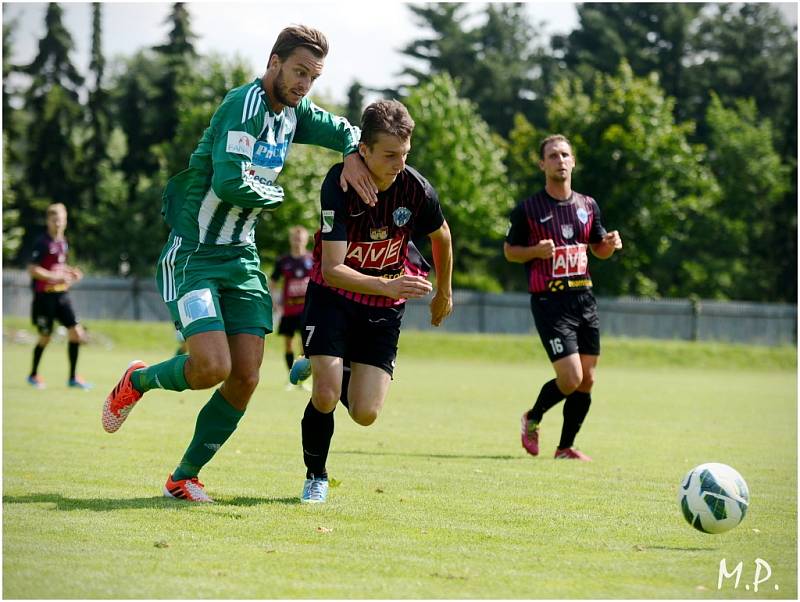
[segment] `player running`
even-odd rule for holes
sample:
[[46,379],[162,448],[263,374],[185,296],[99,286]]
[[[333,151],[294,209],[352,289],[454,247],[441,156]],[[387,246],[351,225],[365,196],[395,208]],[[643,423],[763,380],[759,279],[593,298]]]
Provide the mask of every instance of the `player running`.
[[[281,316],[277,333],[282,336],[284,340],[285,359],[287,370],[291,371],[294,361],[293,341],[295,333],[301,333],[301,323],[305,302],[305,296],[309,280],[309,275],[313,261],[312,255],[307,250],[309,235],[307,230],[301,226],[294,226],[289,230],[290,252],[277,259],[270,278],[270,286],[272,291],[276,288],[279,281],[283,281],[282,292],[280,296]],[[296,385],[290,382],[286,385],[287,390],[294,389]]]
[[618,231],[607,232],[602,224],[599,208],[594,198],[572,191],[571,176],[575,161],[570,142],[562,134],[544,138],[540,146],[540,167],[546,176],[545,188],[518,204],[511,214],[509,230],[504,245],[504,255],[509,262],[525,263],[531,295],[531,309],[540,337],[557,376],[543,385],[534,407],[523,414],[521,422],[521,442],[527,453],[536,456],[539,452],[539,427],[545,412],[566,397],[563,413],[564,418],[560,441],[555,453],[556,458],[589,461],[590,457],[574,447],[574,440],[590,408],[592,388],[600,350],[599,321],[588,266],[587,247],[597,258],[606,259],[623,246]]
[[341,151],[345,157],[339,185],[371,204],[377,201],[374,184],[357,150],[359,129],[314,105],[306,96],[322,70],[329,46],[323,33],[304,26],[285,27],[271,50],[265,75],[230,91],[216,110],[189,161],[189,167],[169,180],[164,195],[163,215],[172,230],[159,260],[156,281],[173,319],[186,340],[189,352],[149,367],[139,361],[132,362],[105,402],[102,415],[103,428],[110,433],[117,431],[144,393],[155,388],[177,391],[210,388],[222,383],[199,413],[193,437],[183,457],[163,488],[164,495],[196,502],[211,502],[197,474],[236,430],[258,381],[266,334],[272,332],[272,302],[254,241],[254,229],[261,212],[275,210],[283,201],[283,189],[276,183],[293,142],[317,145]]
[[65,234],[67,223],[67,209],[63,203],[53,203],[46,208],[46,219],[47,231],[36,240],[28,266],[28,272],[32,279],[31,285],[34,291],[32,306],[32,322],[36,326],[39,336],[33,352],[32,370],[27,378],[27,383],[38,389],[44,389],[47,385],[38,373],[39,364],[43,353],[50,341],[54,323],[56,319],[68,330],[68,341],[69,376],[67,382],[68,387],[87,390],[92,387],[76,374],[76,369],[80,345],[85,342],[86,336],[83,328],[76,318],[67,290],[84,277],[81,270],[66,263],[68,244]]
[[321,189],[321,229],[315,234],[314,261],[306,299],[304,348],[314,375],[312,395],[301,421],[303,456],[307,471],[301,497],[303,503],[322,503],[327,499],[328,481],[326,462],[334,428],[334,410],[341,395],[344,359],[349,359],[351,372],[347,396],[351,418],[363,427],[373,423],[382,409],[393,373],[405,300],[425,296],[433,289],[429,281],[420,275],[406,274],[405,266],[409,239],[416,236],[430,237],[437,289],[430,305],[432,325],[437,326],[452,312],[452,248],[449,228],[444,218],[435,190],[425,178],[406,164],[414,122],[401,102],[384,100],[370,104],[363,113],[359,151],[379,189],[377,206],[365,207],[352,192],[343,191],[339,185],[340,164],[330,169]]

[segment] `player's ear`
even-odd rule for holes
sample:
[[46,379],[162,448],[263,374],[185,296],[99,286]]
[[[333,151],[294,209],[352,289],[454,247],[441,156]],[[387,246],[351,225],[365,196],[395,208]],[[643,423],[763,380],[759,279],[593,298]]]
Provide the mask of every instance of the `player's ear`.
[[366,158],[366,144],[362,142],[359,142],[358,148],[358,152],[360,156],[364,159]]

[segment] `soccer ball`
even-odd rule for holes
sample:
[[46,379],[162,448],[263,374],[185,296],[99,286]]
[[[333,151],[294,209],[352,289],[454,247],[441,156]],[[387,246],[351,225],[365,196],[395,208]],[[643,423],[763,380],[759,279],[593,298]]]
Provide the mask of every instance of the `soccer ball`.
[[683,479],[678,491],[678,502],[683,515],[687,522],[695,528],[705,533],[717,534],[725,532],[735,527],[744,519],[749,503],[749,492],[746,482],[736,470],[726,464],[716,463],[706,463],[693,468]]

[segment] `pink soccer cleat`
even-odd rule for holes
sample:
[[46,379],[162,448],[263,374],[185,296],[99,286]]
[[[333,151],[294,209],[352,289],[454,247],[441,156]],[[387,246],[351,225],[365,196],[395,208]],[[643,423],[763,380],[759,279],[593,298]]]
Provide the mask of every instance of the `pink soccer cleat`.
[[593,460],[590,457],[574,447],[567,448],[560,448],[556,450],[555,455],[555,459],[571,459],[589,462]]
[[537,456],[539,452],[539,424],[529,419],[527,411],[522,415],[521,422],[521,442],[524,449],[532,456]]

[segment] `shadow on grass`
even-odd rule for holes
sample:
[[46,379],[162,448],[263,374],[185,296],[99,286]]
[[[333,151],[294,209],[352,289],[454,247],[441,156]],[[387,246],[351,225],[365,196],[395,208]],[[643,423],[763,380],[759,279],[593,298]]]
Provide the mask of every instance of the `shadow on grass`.
[[[13,495],[3,496],[3,504],[35,504],[46,503],[55,504],[57,510],[63,511],[86,510],[102,512],[126,509],[147,509],[151,508],[168,509],[192,508],[203,505],[168,498],[161,496],[134,498],[71,498],[55,493],[39,493],[17,496]],[[271,498],[247,497],[219,498],[209,507],[232,506],[252,506],[278,504],[291,505],[300,503],[298,497]]]
[[467,459],[490,460],[521,460],[528,461],[530,457],[519,455],[481,455],[459,454],[446,454],[402,452],[376,451],[352,450],[338,450],[331,452],[331,455],[341,454],[354,455],[383,456],[410,457],[416,457],[436,459]]
[[642,551],[652,550],[667,551],[685,552],[704,551],[714,551],[719,549],[718,546],[692,547],[666,546],[651,545],[653,546],[642,546]]

